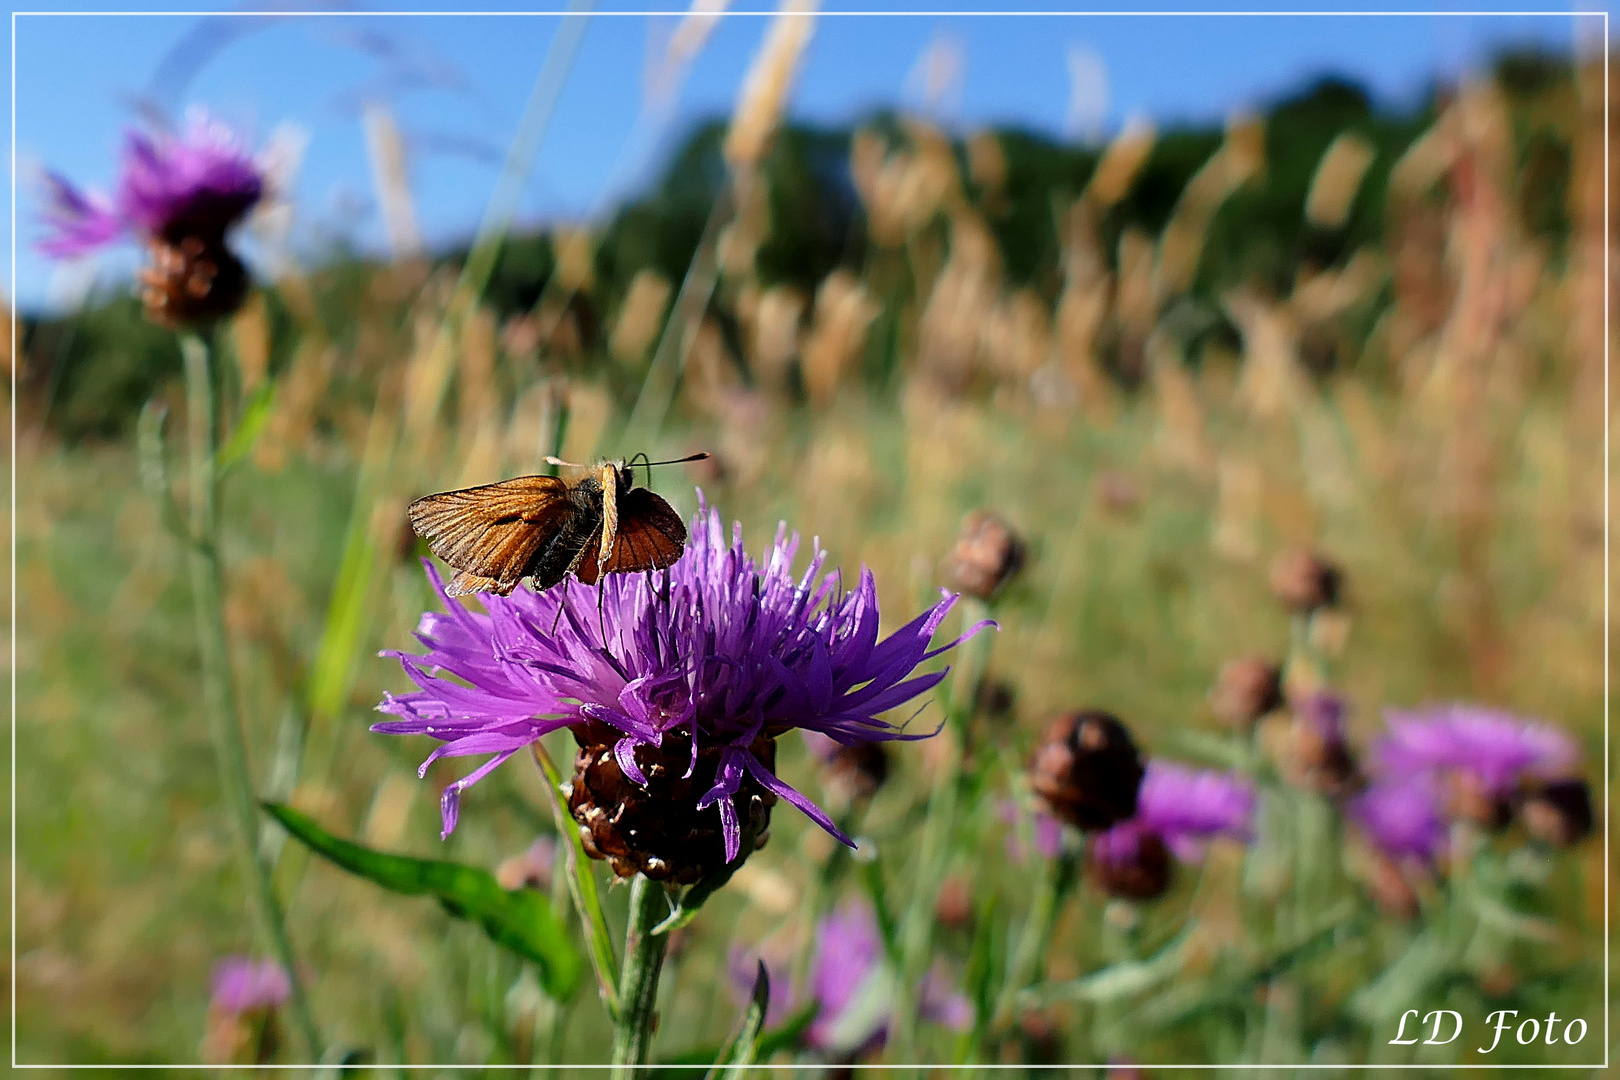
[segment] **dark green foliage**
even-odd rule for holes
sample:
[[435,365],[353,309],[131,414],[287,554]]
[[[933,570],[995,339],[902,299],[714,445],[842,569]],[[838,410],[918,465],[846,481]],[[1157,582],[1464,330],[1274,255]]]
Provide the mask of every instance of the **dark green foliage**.
[[441,860],[423,860],[378,852],[331,835],[304,814],[280,804],[265,804],[265,810],[307,847],[346,870],[399,894],[433,896],[452,916],[477,923],[497,944],[536,964],[541,985],[558,1001],[569,1000],[583,984],[584,964],[569,932],[551,911],[548,897],[533,889],[505,890],[488,871]]

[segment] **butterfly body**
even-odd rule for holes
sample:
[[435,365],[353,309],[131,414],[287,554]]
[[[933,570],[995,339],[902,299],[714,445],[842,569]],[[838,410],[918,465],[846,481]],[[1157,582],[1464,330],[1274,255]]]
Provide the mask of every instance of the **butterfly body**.
[[650,490],[634,486],[631,470],[621,462],[608,462],[582,478],[569,482],[552,476],[527,476],[482,486],[426,496],[413,502],[407,511],[411,525],[437,555],[458,571],[446,588],[451,597],[485,591],[508,596],[521,579],[528,576],[536,592],[548,589],[572,573],[584,584],[595,584],[604,574],[659,569],[672,565],[684,550],[686,527],[668,503]]

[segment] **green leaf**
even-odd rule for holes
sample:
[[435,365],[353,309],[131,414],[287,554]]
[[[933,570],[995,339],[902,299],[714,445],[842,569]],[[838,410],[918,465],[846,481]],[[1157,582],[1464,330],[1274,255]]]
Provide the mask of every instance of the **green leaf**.
[[683,894],[673,912],[653,929],[653,934],[666,934],[683,927],[691,922],[708,899],[729,881],[754,849],[756,834],[752,829],[745,829],[742,835],[738,858],[696,883]]
[[255,393],[245,406],[239,421],[219,453],[217,459],[217,468],[223,472],[242,460],[249,453],[272,413],[274,402],[274,382],[266,381]]
[[737,1029],[717,1057],[715,1069],[710,1070],[708,1077],[712,1079],[723,1064],[726,1068],[719,1074],[722,1080],[742,1080],[750,1066],[757,1060],[760,1039],[769,1006],[770,982],[766,966],[761,959],[757,964],[757,972],[749,1006],[741,1019]]
[[265,810],[302,843],[340,867],[399,894],[434,896],[451,915],[477,923],[494,942],[535,963],[543,989],[557,1001],[569,1000],[582,983],[583,961],[560,922],[553,916],[547,896],[532,889],[505,890],[488,871],[447,861],[418,859],[379,852],[330,835],[307,816],[283,804],[264,803]]
[[[762,1033],[759,1037],[754,1061],[767,1063],[775,1054],[798,1045],[804,1033],[817,1017],[819,1006],[817,1002],[811,1001],[780,1025]],[[666,1058],[661,1063],[664,1067],[658,1074],[660,1080],[701,1080],[706,1074],[709,1064],[721,1058],[721,1049],[712,1046],[689,1051]],[[690,1066],[686,1071],[671,1066]]]

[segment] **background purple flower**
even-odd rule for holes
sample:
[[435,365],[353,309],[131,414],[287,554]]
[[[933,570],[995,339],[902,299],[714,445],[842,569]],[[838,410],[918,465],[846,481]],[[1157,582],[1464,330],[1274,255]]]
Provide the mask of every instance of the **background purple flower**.
[[[756,739],[800,727],[842,743],[921,738],[879,718],[933,688],[946,672],[912,675],[917,666],[956,645],[928,646],[956,599],[948,596],[880,642],[876,581],[864,567],[855,590],[844,591],[840,573],[822,574],[826,554],[817,550],[802,576],[791,573],[800,540],[781,527],[762,565],[745,553],[739,524],[728,545],[718,514],[704,507],[694,521],[687,551],[673,567],[658,575],[610,575],[594,588],[574,582],[543,592],[481,597],[488,614],[478,614],[445,597],[446,613],[424,613],[416,635],[429,651],[423,657],[393,652],[419,690],[386,698],[377,708],[401,719],[377,723],[374,732],[428,735],[443,742],[421,766],[445,756],[492,755],[487,762],[446,788],[441,802],[445,836],[456,826],[460,792],[536,739],[553,730],[594,721],[620,733],[613,753],[626,777],[645,787],[634,747],[690,744],[690,760],[695,764],[700,744],[724,748],[716,782],[696,806],[718,806],[729,861],[737,856],[741,838],[733,799],[746,775],[799,808],[839,840],[850,842],[817,805],[772,774],[749,750]],[[443,595],[443,582],[429,565],[432,584]]]
[[1525,776],[1548,778],[1566,774],[1574,765],[1578,756],[1574,740],[1554,726],[1523,721],[1505,712],[1464,704],[1453,704],[1418,710],[1386,710],[1388,733],[1374,752],[1379,763],[1391,776],[1408,776],[1431,770],[1456,769],[1478,778],[1488,794],[1499,798],[1510,794]]
[[1430,772],[1412,775],[1385,778],[1375,783],[1348,802],[1347,813],[1382,852],[1398,862],[1407,857],[1414,857],[1430,863],[1445,847],[1448,831],[1442,808],[1442,794],[1437,780]]
[[231,1014],[239,1014],[278,1007],[290,996],[290,983],[286,971],[278,964],[271,960],[256,961],[244,956],[232,956],[222,960],[215,966],[212,977],[211,1006],[214,1010]]
[[[1034,850],[1041,856],[1050,859],[1055,858],[1062,852],[1063,838],[1062,824],[1056,817],[1036,809],[1033,817],[1031,830]],[[1009,826],[1005,847],[1007,855],[1012,861],[1021,864],[1027,861],[1028,853],[1017,825],[1019,818],[1018,804],[1014,800],[1008,799],[1001,802],[998,808],[999,818]]]
[[264,174],[230,129],[199,110],[192,110],[181,133],[153,135],[133,130],[127,134],[114,198],[80,190],[57,174],[46,174],[48,205],[43,219],[51,231],[38,247],[52,257],[69,258],[86,255],[129,234],[177,243],[190,235],[219,242],[227,229],[246,215],[264,194]]
[[1158,834],[1181,862],[1194,862],[1201,858],[1204,841],[1223,835],[1246,842],[1252,838],[1252,819],[1256,798],[1252,782],[1233,773],[1197,770],[1169,762],[1149,760],[1139,792],[1136,823]]

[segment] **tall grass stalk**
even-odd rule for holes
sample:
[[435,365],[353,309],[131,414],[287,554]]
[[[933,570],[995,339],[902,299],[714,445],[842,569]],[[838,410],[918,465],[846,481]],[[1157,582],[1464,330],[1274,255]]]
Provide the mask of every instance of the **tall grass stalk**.
[[236,689],[230,663],[224,612],[217,469],[216,390],[208,346],[198,337],[188,334],[181,339],[187,392],[190,523],[188,554],[199,648],[204,710],[214,745],[221,789],[232,824],[233,838],[249,889],[250,905],[278,963],[285,969],[290,985],[290,1012],[311,1062],[320,1058],[322,1046],[285,926],[284,915],[267,866],[257,855],[258,817]]

